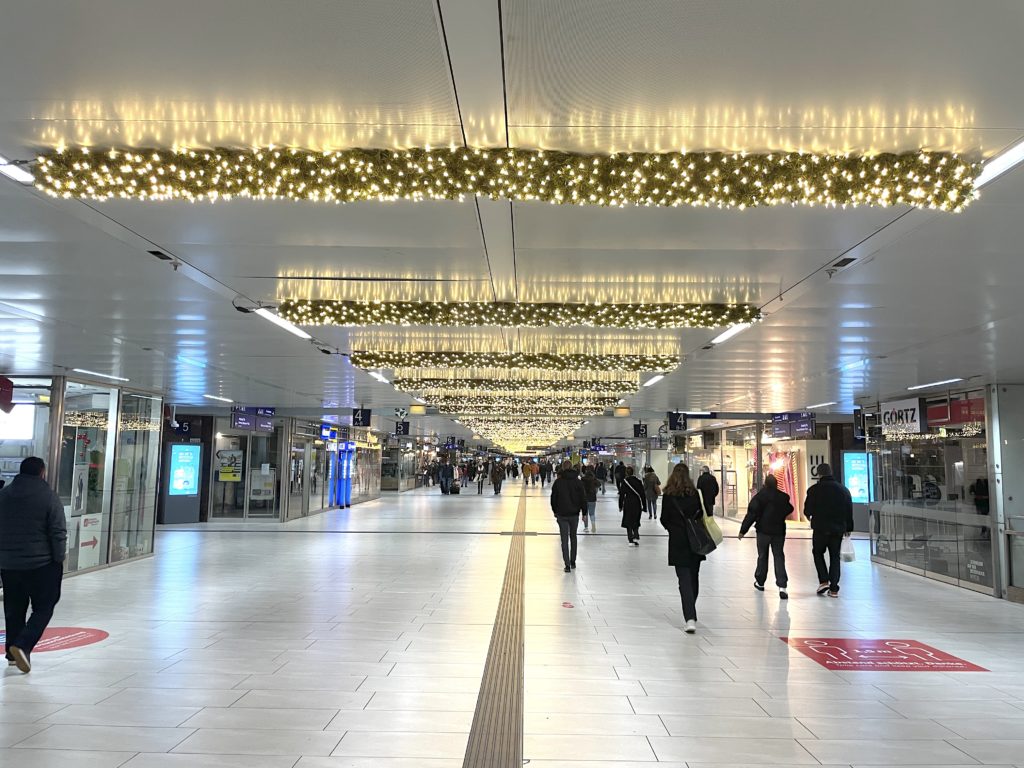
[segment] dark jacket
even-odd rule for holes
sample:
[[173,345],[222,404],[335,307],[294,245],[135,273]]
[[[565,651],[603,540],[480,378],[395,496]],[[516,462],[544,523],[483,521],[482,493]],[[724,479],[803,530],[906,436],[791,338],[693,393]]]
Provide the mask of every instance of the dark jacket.
[[42,567],[54,562],[63,562],[66,555],[67,530],[63,506],[59,498],[42,477],[20,474],[0,491],[0,568],[7,570],[28,570]]
[[696,487],[703,499],[705,510],[708,514],[712,513],[716,498],[720,491],[719,485],[717,480],[711,472],[704,472],[699,477],[696,483]]
[[555,517],[577,517],[587,510],[586,499],[586,492],[577,472],[573,468],[560,473],[552,486],[550,498],[550,505]]
[[589,472],[583,476],[582,481],[585,491],[587,502],[596,502],[599,486],[599,482],[593,473]]
[[500,485],[505,478],[505,468],[496,463],[493,466],[490,473],[490,478],[493,485]]
[[650,501],[657,499],[660,494],[659,486],[661,485],[660,479],[655,472],[648,472],[644,474],[643,483],[647,500]]
[[607,469],[603,463],[600,463],[595,470],[595,476],[597,480],[602,481],[607,480]]
[[833,476],[824,476],[808,489],[804,507],[804,514],[811,522],[811,530],[827,534],[844,534],[853,531],[854,526],[852,498],[848,489],[837,481]]
[[442,464],[439,470],[439,475],[440,479],[445,480],[453,480],[455,475],[454,467],[450,464]]
[[740,534],[745,535],[753,524],[758,533],[773,536],[785,536],[787,531],[786,520],[788,516],[793,510],[789,495],[779,490],[763,487],[753,498],[748,505],[747,513],[741,525]]
[[639,528],[642,514],[647,511],[647,500],[643,482],[634,475],[625,478],[619,487],[619,506],[622,513],[621,528]]
[[707,558],[703,555],[697,554],[692,550],[686,530],[685,519],[699,520],[704,513],[699,496],[695,493],[679,496],[662,496],[661,524],[669,532],[668,561],[669,566],[692,567]]
[[613,474],[614,479],[617,484],[623,482],[626,476],[626,469],[624,464],[620,463],[614,467]]

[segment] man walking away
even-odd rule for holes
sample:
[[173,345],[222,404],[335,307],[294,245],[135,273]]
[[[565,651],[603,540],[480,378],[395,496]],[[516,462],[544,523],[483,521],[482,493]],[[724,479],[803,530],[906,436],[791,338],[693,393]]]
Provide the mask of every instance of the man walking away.
[[495,461],[492,467],[491,474],[491,480],[495,495],[499,495],[501,490],[501,486],[506,474],[505,467],[499,462]]
[[587,509],[583,516],[584,530],[596,533],[596,510],[598,482],[593,471],[588,468],[584,474],[582,480],[586,495]]
[[606,492],[606,483],[608,476],[607,469],[603,461],[597,463],[595,471],[595,476],[600,486],[600,491],[603,496]]
[[705,511],[708,516],[713,516],[716,498],[720,491],[718,481],[712,473],[709,466],[705,465],[702,468],[702,472],[696,484],[698,490],[704,504]]
[[746,515],[742,523],[738,538],[742,540],[753,524],[757,530],[756,539],[758,556],[754,579],[754,588],[763,593],[768,571],[769,548],[773,558],[776,584],[780,591],[780,599],[788,599],[788,577],[786,569],[784,549],[786,534],[786,521],[793,509],[789,495],[778,490],[777,480],[774,475],[768,475],[762,488],[749,503]]
[[558,523],[564,567],[564,572],[568,573],[576,567],[577,545],[577,530],[580,517],[587,513],[586,493],[578,474],[568,460],[561,465],[561,471],[552,486],[550,502],[553,513]]
[[[45,480],[45,464],[41,458],[29,457],[21,462],[19,473],[10,484],[0,491],[0,576],[3,585],[7,660],[23,673],[31,672],[31,654],[47,626],[60,599],[67,538],[66,523],[62,503]],[[25,620],[31,603],[32,615]]]
[[[817,466],[818,482],[808,489],[803,512],[811,522],[812,534],[812,553],[819,580],[817,595],[827,594],[838,599],[841,568],[840,552],[844,536],[849,536],[854,527],[852,498],[850,492],[834,478],[830,465],[824,463]],[[826,567],[825,558],[826,550],[830,561]]]

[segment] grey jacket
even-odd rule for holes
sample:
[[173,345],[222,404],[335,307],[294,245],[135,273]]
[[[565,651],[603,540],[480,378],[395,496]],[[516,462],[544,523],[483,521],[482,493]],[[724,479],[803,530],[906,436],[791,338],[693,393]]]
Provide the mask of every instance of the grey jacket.
[[36,476],[19,474],[14,480],[0,491],[0,568],[7,570],[30,570],[65,560],[67,535],[65,513],[59,498],[45,480]]

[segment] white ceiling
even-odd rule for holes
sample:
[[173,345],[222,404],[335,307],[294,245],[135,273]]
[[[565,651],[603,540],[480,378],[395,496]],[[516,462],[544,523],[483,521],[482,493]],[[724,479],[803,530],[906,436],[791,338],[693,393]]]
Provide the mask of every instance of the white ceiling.
[[[1024,381],[1024,352],[1017,340],[1022,323],[1024,170],[986,187],[980,200],[958,216],[886,210],[779,209],[746,211],[576,208],[538,204],[426,202],[337,206],[240,200],[218,205],[55,202],[0,176],[0,373],[44,374],[76,367],[122,375],[179,403],[202,406],[204,392],[316,415],[327,405],[388,410],[411,399],[252,315],[237,314],[230,302],[312,298],[568,301],[746,301],[765,307],[767,320],[718,348],[702,350],[716,331],[614,331],[527,329],[315,329],[316,338],[337,348],[679,352],[687,361],[664,381],[629,398],[637,415],[675,408],[772,411],[837,399],[848,410],[855,397],[891,395],[922,381],[970,375],[977,381]],[[5,9],[0,68],[0,155],[23,160],[54,144],[243,146],[271,143],[318,148],[506,143],[573,150],[680,149],[955,150],[986,158],[1024,137],[1024,104],[1018,83],[1024,7],[1018,0],[865,0],[856,4],[810,0],[504,0],[499,24],[497,0],[310,0],[303,2],[100,0],[85,4],[38,0]],[[823,269],[846,253],[859,259],[831,280]],[[463,435],[448,420],[434,418],[415,428]],[[160,249],[184,263],[178,272],[145,252]],[[595,419],[592,434],[609,430]]]

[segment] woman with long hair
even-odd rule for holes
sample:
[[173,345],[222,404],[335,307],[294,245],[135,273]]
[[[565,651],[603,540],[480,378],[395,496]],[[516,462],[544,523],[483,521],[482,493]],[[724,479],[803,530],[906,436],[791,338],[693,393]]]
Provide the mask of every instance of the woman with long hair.
[[621,527],[627,530],[628,543],[635,546],[639,546],[639,529],[643,513],[647,511],[647,500],[642,480],[636,476],[633,467],[626,467],[623,481],[619,487],[619,507],[622,513]]
[[663,490],[662,500],[661,524],[669,532],[668,555],[668,564],[675,568],[679,586],[686,633],[693,634],[696,630],[696,602],[699,590],[699,564],[707,558],[697,553],[691,547],[686,528],[686,520],[699,520],[704,513],[700,498],[685,464],[679,463],[674,468]]

